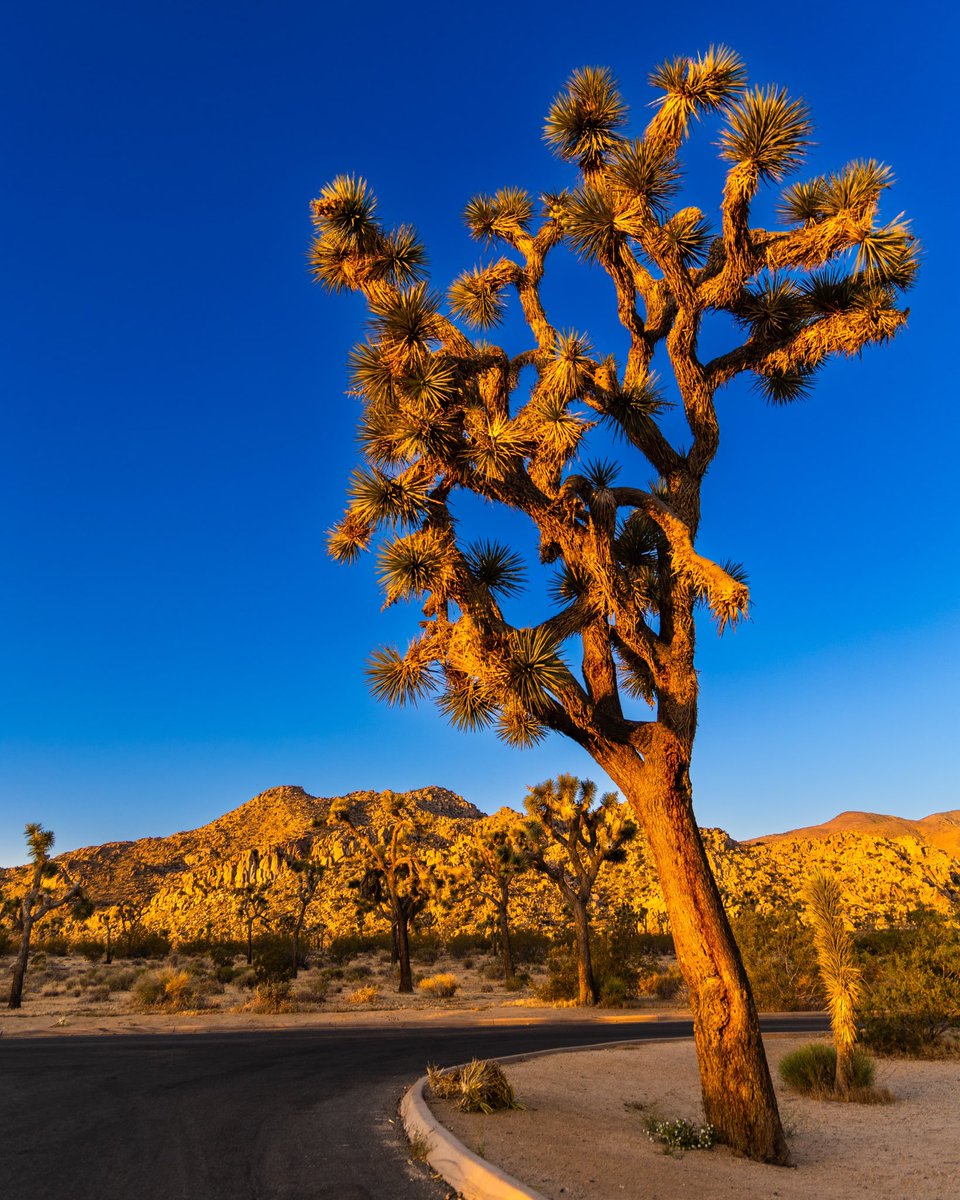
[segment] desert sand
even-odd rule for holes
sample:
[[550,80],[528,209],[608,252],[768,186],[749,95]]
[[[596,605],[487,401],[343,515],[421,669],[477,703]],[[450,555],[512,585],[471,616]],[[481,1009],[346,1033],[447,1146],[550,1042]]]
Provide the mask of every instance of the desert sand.
[[[436,1115],[467,1147],[553,1200],[679,1200],[688,1196],[703,1200],[856,1200],[947,1200],[960,1193],[960,1061],[879,1060],[877,1082],[895,1094],[895,1103],[884,1105],[841,1104],[799,1097],[777,1082],[778,1098],[795,1168],[767,1167],[733,1155],[726,1147],[670,1153],[648,1139],[643,1127],[644,1114],[654,1111],[663,1118],[703,1122],[693,1042],[686,1040],[543,1056],[504,1066],[526,1111],[471,1115],[460,1113],[450,1102],[429,1101]],[[772,1070],[786,1052],[812,1040],[809,1035],[766,1038]]]

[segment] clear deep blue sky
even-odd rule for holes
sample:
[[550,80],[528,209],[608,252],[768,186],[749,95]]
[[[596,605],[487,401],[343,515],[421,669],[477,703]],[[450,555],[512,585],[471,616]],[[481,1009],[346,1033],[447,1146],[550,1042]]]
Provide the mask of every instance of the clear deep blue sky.
[[[415,222],[428,245],[438,286],[480,258],[459,217],[470,195],[509,183],[544,191],[568,180],[540,140],[544,113],[574,67],[610,65],[642,124],[652,95],[645,76],[662,59],[724,41],[743,54],[755,83],[780,82],[809,102],[817,126],[808,175],[869,155],[891,163],[899,179],[883,215],[907,211],[927,250],[908,329],[894,344],[829,368],[810,401],[774,410],[743,389],[722,399],[723,447],[705,490],[704,550],[746,563],[755,595],[752,621],[719,641],[706,629],[701,644],[702,714],[694,768],[698,816],[741,837],[825,819],[847,807],[917,816],[958,806],[956,670],[960,640],[955,492],[958,422],[955,371],[955,18],[941,5],[851,4],[812,11],[767,4],[487,3],[466,8],[302,3],[53,3],[7,7],[2,55],[3,260],[0,439],[0,864],[22,860],[22,823],[36,819],[55,829],[59,848],[195,827],[272,785],[295,782],[318,794],[443,783],[485,808],[520,802],[526,786],[561,770],[597,774],[583,754],[558,739],[527,753],[448,729],[433,709],[393,711],[369,699],[361,669],[372,646],[410,634],[416,614],[380,611],[372,563],[340,569],[324,557],[324,531],[337,517],[354,453],[355,400],[343,397],[346,352],[361,332],[362,306],[323,294],[307,278],[308,202],[338,172],[361,172],[375,184],[386,220]],[[616,349],[606,289],[561,261],[552,294],[561,321]],[[719,191],[715,125],[704,125],[692,143],[691,201],[712,209]]]

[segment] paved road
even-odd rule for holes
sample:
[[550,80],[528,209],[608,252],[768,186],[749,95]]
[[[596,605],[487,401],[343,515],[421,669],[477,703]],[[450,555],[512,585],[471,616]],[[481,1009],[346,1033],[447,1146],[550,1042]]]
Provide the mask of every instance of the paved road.
[[[655,1023],[569,1023],[529,1026],[383,1029],[347,1028],[237,1033],[0,1040],[0,1197],[8,1200],[298,1200],[440,1200],[448,1190],[408,1163],[402,1133],[395,1122],[398,1097],[430,1060],[447,1065],[477,1056],[490,1057],[560,1046],[690,1034],[688,1020]],[[782,1017],[765,1019],[764,1028],[787,1031],[826,1027],[823,1019]]]

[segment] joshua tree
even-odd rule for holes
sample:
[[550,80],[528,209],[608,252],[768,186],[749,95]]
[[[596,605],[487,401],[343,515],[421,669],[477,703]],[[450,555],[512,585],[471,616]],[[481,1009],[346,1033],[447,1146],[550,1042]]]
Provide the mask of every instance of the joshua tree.
[[599,873],[605,863],[622,863],[626,856],[624,846],[637,834],[637,827],[615,793],[606,793],[596,802],[596,784],[588,780],[581,781],[570,775],[561,775],[531,788],[524,802],[531,819],[524,828],[525,851],[530,865],[550,880],[560,893],[573,918],[577,958],[580,1005],[591,1005],[597,1003],[598,995],[592,967],[589,928],[589,905]]
[[451,881],[453,886],[463,885],[491,908],[495,916],[496,935],[506,980],[514,980],[516,976],[510,933],[510,906],[512,886],[516,878],[529,864],[521,848],[522,828],[516,815],[508,810],[482,820],[469,832],[460,848],[463,865]]
[[[661,882],[681,967],[689,985],[706,1118],[729,1145],[759,1160],[785,1164],[788,1157],[750,990],[693,813],[689,770],[697,722],[695,609],[706,604],[721,630],[747,613],[749,593],[742,567],[711,560],[696,550],[702,483],[720,445],[717,393],[745,376],[771,405],[802,398],[828,360],[892,339],[907,319],[898,299],[916,275],[917,248],[903,220],[877,225],[878,201],[893,180],[889,168],[869,159],[786,189],[779,207],[782,230],[750,227],[751,205],[762,184],[779,184],[800,165],[812,130],[805,106],[776,87],[748,89],[745,67],[732,51],[714,47],[701,57],[672,59],[651,74],[659,108],[638,139],[626,136],[627,109],[608,70],[577,70],[547,116],[545,139],[576,172],[571,190],[534,198],[516,187],[472,199],[464,212],[471,234],[503,255],[455,279],[444,301],[427,286],[424,249],[410,226],[385,227],[367,182],[346,176],[333,181],[314,202],[314,276],[331,290],[362,293],[372,313],[368,336],[353,352],[351,387],[363,402],[360,430],[363,463],[353,476],[347,513],[329,534],[329,553],[346,563],[376,545],[386,604],[417,598],[424,606],[420,630],[405,651],[390,646],[374,653],[369,672],[375,696],[396,704],[434,695],[446,718],[465,730],[492,724],[510,745],[527,746],[555,730],[584,748],[621,789],[646,834]],[[562,244],[607,274],[627,343],[625,361],[594,351],[586,334],[558,329],[540,290],[549,255]],[[541,563],[554,565],[557,613],[533,621],[529,608],[507,609],[523,584],[525,560],[505,544],[467,540],[456,502],[465,491],[529,519],[538,537]],[[681,190],[679,151],[696,123],[712,115],[720,120],[719,154],[728,166],[716,234],[701,208],[676,203]],[[654,480],[618,482],[618,463],[585,459],[597,425],[623,441],[632,471],[641,455]],[[531,338],[515,352],[472,337],[500,323],[514,294]],[[743,331],[743,343],[713,358],[701,354],[700,330],[714,312]],[[659,360],[671,371],[686,428],[680,442],[654,367]],[[580,642],[581,668],[576,672],[561,658],[560,645],[574,637]],[[654,711],[630,709],[629,700],[646,701]]]
[[108,965],[112,963],[112,935],[114,914],[108,909],[104,909],[97,914],[97,922],[104,931],[105,937],[105,961]]
[[331,805],[330,820],[348,826],[352,835],[349,850],[360,864],[360,883],[368,895],[376,894],[384,899],[389,912],[399,968],[398,993],[412,993],[413,985],[409,946],[409,928],[411,920],[424,908],[435,884],[424,839],[423,815],[401,796],[388,791],[381,794],[380,812],[372,808],[365,815],[347,796]]
[[853,941],[847,927],[841,889],[835,880],[818,869],[810,879],[806,891],[819,970],[829,1012],[836,1052],[835,1091],[840,1094],[848,1093],[853,1077],[853,1063],[857,1032],[856,1009],[862,990],[862,972],[856,963]]
[[297,903],[296,912],[290,925],[293,970],[294,978],[299,973],[299,942],[305,923],[307,912],[315,897],[326,868],[324,863],[312,858],[300,859],[281,851],[281,857],[296,877],[296,897]]
[[24,980],[28,963],[33,928],[52,911],[68,905],[79,915],[87,915],[88,908],[80,883],[71,880],[63,864],[50,861],[49,852],[54,842],[54,833],[37,823],[30,823],[25,826],[25,835],[30,854],[32,869],[29,882],[19,905],[18,925],[20,936],[20,946],[15,963],[8,1006],[11,1010],[21,1008]]
[[253,964],[253,927],[256,922],[265,922],[269,904],[266,885],[250,882],[233,890],[234,903],[237,914],[244,928],[247,948],[247,964]]

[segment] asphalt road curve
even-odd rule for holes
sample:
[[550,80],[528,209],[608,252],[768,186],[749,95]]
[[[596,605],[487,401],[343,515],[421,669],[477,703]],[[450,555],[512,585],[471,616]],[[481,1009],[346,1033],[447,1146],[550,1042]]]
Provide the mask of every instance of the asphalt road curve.
[[[476,1056],[493,1057],[555,1047],[690,1034],[690,1021],[400,1029],[334,1028],[217,1034],[0,1039],[0,1196],[5,1200],[425,1200],[440,1200],[448,1190],[407,1161],[406,1144],[395,1113],[402,1090],[433,1061],[447,1066]],[[825,1019],[785,1017],[765,1018],[763,1027],[772,1032],[825,1028]]]

